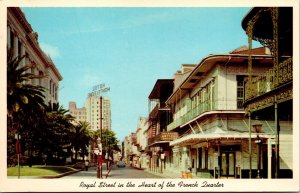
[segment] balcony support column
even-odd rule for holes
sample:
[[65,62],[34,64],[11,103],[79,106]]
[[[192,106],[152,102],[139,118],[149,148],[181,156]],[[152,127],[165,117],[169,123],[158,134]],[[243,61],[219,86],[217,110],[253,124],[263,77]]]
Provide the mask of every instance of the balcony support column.
[[280,130],[279,123],[278,114],[278,110],[277,97],[275,94],[275,103],[274,107],[275,119],[275,128],[276,132],[275,139],[275,154],[276,152],[275,158],[276,156],[275,163],[275,178],[279,178],[280,159],[279,154],[279,134]]
[[251,180],[252,176],[252,147],[251,132],[251,113],[249,110],[248,114],[249,118],[249,177]]
[[278,77],[279,79],[278,60],[278,8],[274,7],[276,8],[272,8],[271,12],[272,16],[273,28],[273,54],[274,72],[274,86],[277,87],[279,82]]

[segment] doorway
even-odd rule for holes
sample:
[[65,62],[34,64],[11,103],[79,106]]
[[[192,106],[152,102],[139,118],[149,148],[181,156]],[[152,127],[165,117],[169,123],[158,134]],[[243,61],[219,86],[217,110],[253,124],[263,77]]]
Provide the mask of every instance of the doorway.
[[226,177],[234,177],[235,175],[235,152],[222,152],[221,157],[221,176]]

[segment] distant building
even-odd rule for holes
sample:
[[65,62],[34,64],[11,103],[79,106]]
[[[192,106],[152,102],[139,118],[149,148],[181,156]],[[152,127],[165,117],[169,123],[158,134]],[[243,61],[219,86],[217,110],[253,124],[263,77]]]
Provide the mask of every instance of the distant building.
[[85,107],[79,108],[76,107],[76,102],[69,102],[69,111],[72,116],[75,117],[74,123],[76,124],[81,121],[82,122],[87,121],[86,110],[86,108]]
[[138,121],[137,128],[136,132],[137,136],[138,151],[143,152],[144,152],[147,146],[147,132],[146,132],[149,126],[147,120],[147,118],[145,117],[140,117]]
[[103,130],[111,130],[111,106],[109,97],[105,96],[93,96],[89,95],[87,99],[85,104],[86,112],[86,121],[90,123],[91,129],[95,131],[101,129],[101,126]]
[[148,168],[149,164],[149,156],[147,155],[147,151],[145,151],[147,146],[147,131],[149,127],[148,120],[146,117],[140,117],[138,121],[136,133],[137,141],[137,149],[139,153],[138,154],[138,166],[136,167],[143,168]]
[[61,75],[56,67],[50,57],[45,54],[39,45],[37,32],[34,32],[32,28],[21,9],[17,7],[8,7],[7,10],[7,49],[13,49],[14,57],[27,55],[21,62],[23,66],[29,64],[33,64],[33,67],[28,71],[36,75],[46,75],[46,77],[42,79],[35,79],[30,82],[30,84],[43,86],[45,88],[45,103],[57,103],[59,95],[59,82],[63,79]]

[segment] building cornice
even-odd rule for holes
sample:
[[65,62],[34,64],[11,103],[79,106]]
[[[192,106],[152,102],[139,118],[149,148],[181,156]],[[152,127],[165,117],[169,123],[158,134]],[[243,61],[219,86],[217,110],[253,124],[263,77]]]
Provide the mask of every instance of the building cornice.
[[[221,59],[228,60],[229,63],[230,59],[238,58],[243,59],[248,59],[248,55],[246,54],[210,54],[202,59],[199,64],[195,67],[189,75],[178,87],[170,96],[166,101],[167,104],[169,104],[171,99],[173,98],[179,93],[186,89],[183,88],[183,85],[187,83],[190,79],[193,76],[208,62],[209,62],[212,60],[216,61],[215,64],[217,64],[217,61]],[[253,59],[258,60],[263,59],[267,59],[272,60],[272,56],[270,55],[252,55]],[[212,66],[209,67],[212,68]]]
[[46,55],[40,47],[37,39],[37,35],[36,32],[34,32],[31,26],[28,22],[24,14],[19,7],[9,7],[8,10],[9,11],[11,12],[13,17],[15,17],[18,22],[25,32],[26,34],[26,40],[27,40],[29,44],[36,53],[41,60],[44,64],[46,68],[51,68],[51,69],[60,81],[63,79],[63,78],[56,67],[51,59],[47,56]]

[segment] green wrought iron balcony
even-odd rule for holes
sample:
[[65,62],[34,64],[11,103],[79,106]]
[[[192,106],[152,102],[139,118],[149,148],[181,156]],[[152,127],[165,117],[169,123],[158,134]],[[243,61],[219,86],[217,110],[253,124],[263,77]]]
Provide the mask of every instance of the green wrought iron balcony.
[[289,58],[279,64],[278,69],[278,83],[279,84],[275,85],[274,68],[272,68],[266,72],[266,73],[261,76],[256,77],[252,78],[251,83],[250,81],[246,82],[245,89],[245,99],[246,101],[253,98],[257,97],[273,90],[280,86],[293,80],[293,67],[292,58]]
[[180,117],[181,118],[176,119],[171,123],[167,126],[167,131],[170,131],[177,127],[178,127],[191,120],[201,114],[207,111],[216,110],[215,105],[215,103],[206,102],[202,102],[204,103],[201,103],[197,106],[194,108],[188,110],[187,113]]

